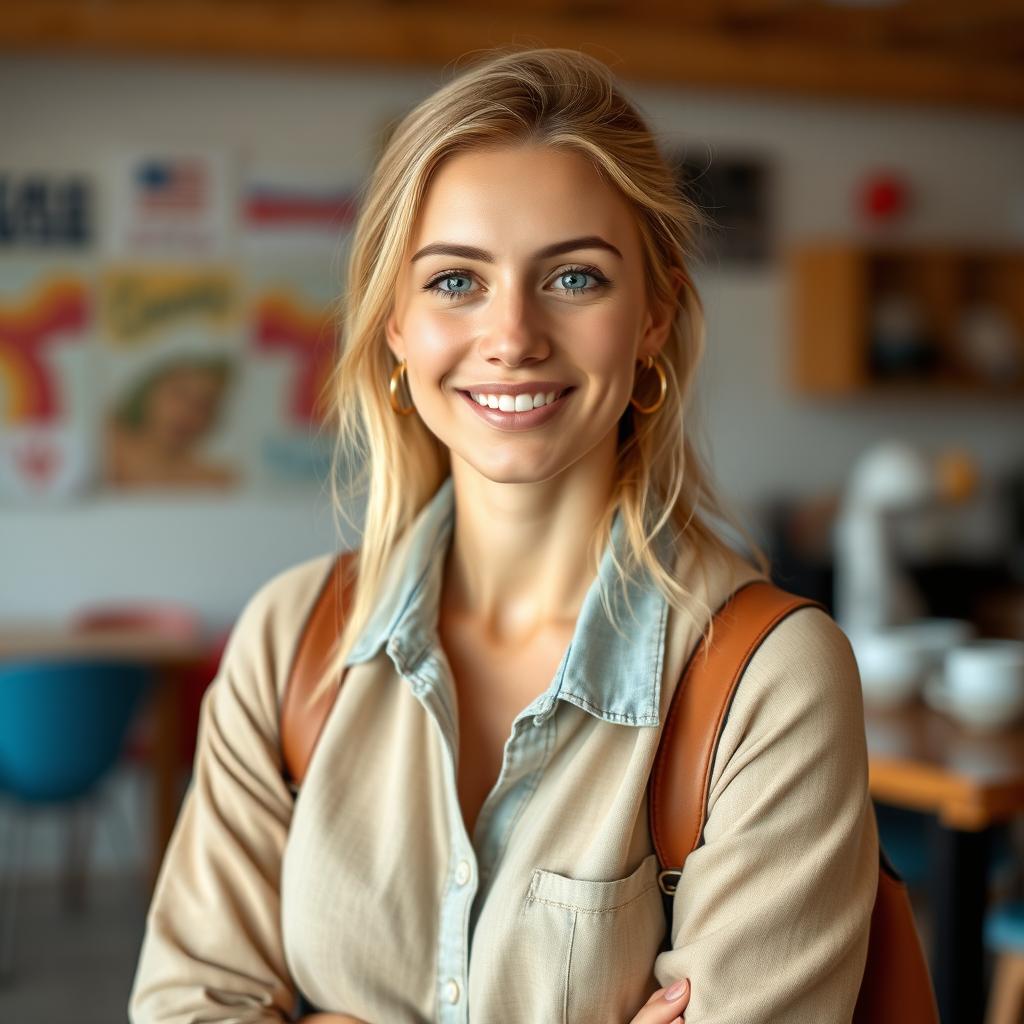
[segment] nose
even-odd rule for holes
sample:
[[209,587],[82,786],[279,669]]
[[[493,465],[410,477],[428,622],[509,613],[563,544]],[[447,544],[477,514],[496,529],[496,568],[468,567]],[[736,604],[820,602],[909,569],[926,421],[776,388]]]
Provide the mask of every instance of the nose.
[[480,353],[489,363],[511,366],[544,360],[550,353],[550,343],[542,321],[541,313],[536,307],[525,284],[506,283],[496,289],[493,299],[482,314],[485,320],[481,328],[479,345]]

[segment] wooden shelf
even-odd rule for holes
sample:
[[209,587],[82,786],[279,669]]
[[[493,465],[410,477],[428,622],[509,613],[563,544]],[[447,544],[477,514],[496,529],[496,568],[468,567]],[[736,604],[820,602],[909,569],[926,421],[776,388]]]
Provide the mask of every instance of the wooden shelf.
[[[876,245],[843,241],[806,243],[793,248],[787,258],[792,304],[791,382],[798,393],[823,397],[882,395],[903,397],[962,396],[1024,398],[1024,250],[944,245]],[[1002,369],[993,367],[995,342],[979,347],[977,325],[972,332],[967,326],[969,317],[988,317],[990,338],[993,330],[1004,339]]]

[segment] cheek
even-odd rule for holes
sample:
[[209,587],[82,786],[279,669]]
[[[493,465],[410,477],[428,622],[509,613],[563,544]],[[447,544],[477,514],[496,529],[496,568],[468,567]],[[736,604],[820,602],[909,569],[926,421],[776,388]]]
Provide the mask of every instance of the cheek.
[[425,313],[412,316],[407,320],[405,331],[407,354],[412,378],[422,378],[435,381],[449,371],[461,355],[471,335],[467,323],[460,323],[457,318],[445,317]]
[[594,321],[577,347],[579,364],[584,371],[600,379],[612,394],[628,394],[632,385],[634,361],[634,350],[636,346],[635,325],[631,318],[623,317],[606,318]]

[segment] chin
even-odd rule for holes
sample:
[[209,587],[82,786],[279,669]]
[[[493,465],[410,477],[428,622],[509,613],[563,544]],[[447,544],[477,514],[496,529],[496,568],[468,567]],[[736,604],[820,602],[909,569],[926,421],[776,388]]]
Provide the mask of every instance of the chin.
[[453,454],[482,477],[494,483],[521,484],[542,483],[558,475],[564,467],[553,468],[547,459],[532,460],[521,455],[503,460],[499,458],[489,462],[482,462],[478,459],[469,458],[453,449]]

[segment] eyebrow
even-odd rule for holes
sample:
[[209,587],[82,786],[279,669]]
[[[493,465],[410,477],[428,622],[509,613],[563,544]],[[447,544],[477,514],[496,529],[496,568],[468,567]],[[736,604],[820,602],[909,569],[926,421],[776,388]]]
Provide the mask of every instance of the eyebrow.
[[[532,259],[537,260],[547,258],[582,249],[601,249],[609,251],[619,258],[623,258],[621,253],[616,247],[599,236],[586,236],[549,244],[533,254]],[[493,254],[477,247],[436,241],[422,248],[411,258],[410,263],[431,255],[449,255],[471,260],[488,263],[495,263],[495,258]]]

